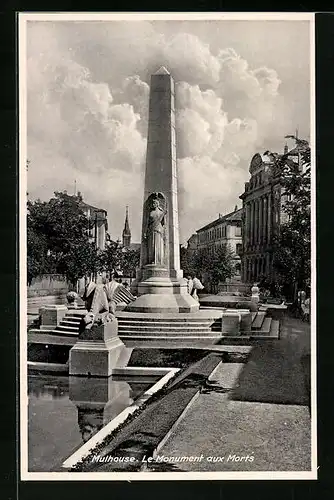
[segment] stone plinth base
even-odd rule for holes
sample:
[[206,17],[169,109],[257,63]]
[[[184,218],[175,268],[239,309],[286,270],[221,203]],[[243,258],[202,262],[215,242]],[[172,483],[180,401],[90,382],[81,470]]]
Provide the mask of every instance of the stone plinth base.
[[41,322],[40,329],[43,330],[52,330],[56,328],[60,323],[60,322],[68,311],[68,308],[64,305],[47,305],[39,308],[39,313],[41,318]]
[[199,310],[199,303],[192,297],[188,294],[162,294],[145,294],[140,296],[133,302],[127,306],[124,310],[128,312],[155,313],[180,313],[195,312]]
[[79,337],[78,341],[71,350],[69,358],[69,375],[75,375],[101,377],[109,377],[112,373],[113,368],[119,368],[127,366],[132,350],[125,347],[118,335],[118,327],[117,320],[85,331]]
[[251,330],[252,320],[252,316],[249,310],[236,310],[238,309],[228,310],[228,309],[223,312],[222,317],[222,327],[221,331],[224,336],[228,336],[249,335]]
[[199,302],[190,296],[187,290],[187,281],[182,278],[176,278],[158,274],[163,272],[168,272],[166,270],[154,267],[147,269],[150,266],[147,266],[141,271],[146,273],[151,272],[150,276],[136,284],[138,298],[124,309],[125,311],[143,313],[187,313],[199,311]]

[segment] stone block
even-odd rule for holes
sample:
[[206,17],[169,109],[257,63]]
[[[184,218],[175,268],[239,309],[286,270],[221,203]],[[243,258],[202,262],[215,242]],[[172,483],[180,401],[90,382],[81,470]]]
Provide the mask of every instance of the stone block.
[[98,377],[110,377],[114,368],[122,368],[126,366],[132,353],[132,349],[126,348],[117,333],[117,320],[85,331],[80,335],[78,341],[70,351],[69,360],[69,375],[76,375]]
[[236,336],[240,335],[241,315],[242,314],[238,311],[224,311],[222,317],[222,333],[223,335],[232,336]]
[[240,330],[241,334],[249,334],[250,330],[251,332],[252,320],[252,315],[250,311],[240,311],[239,309],[240,316],[241,314],[240,326]]
[[60,322],[68,311],[68,308],[64,305],[48,305],[40,308],[39,313],[41,318],[41,322],[40,329],[45,330],[55,329],[60,323]]

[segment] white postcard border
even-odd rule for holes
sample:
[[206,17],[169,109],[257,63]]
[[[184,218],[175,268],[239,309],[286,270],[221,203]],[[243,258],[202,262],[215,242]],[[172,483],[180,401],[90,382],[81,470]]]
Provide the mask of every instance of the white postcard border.
[[[125,12],[113,13],[62,12],[56,13],[18,13],[19,53],[19,206],[20,213],[19,222],[19,309],[20,313],[19,350],[20,390],[20,464],[21,480],[26,481],[46,480],[59,481],[67,480],[74,481],[88,480],[95,481],[197,480],[300,480],[317,479],[317,416],[316,381],[316,219],[316,189],[315,168],[316,162],[315,137],[315,26],[314,13],[255,13],[251,12],[237,13],[219,13],[215,12],[203,13],[190,12],[184,13]],[[27,252],[26,237],[27,145],[27,99],[26,76],[26,22],[31,21],[75,21],[180,21],[184,20],[245,21],[308,21],[310,25],[310,33],[311,133],[310,141],[311,149],[311,264],[312,268],[311,285],[311,406],[312,462],[311,471],[270,471],[238,472],[138,472],[132,473],[122,472],[114,473],[98,472],[94,473],[48,472],[28,472],[28,446],[27,349],[27,282],[26,259]]]

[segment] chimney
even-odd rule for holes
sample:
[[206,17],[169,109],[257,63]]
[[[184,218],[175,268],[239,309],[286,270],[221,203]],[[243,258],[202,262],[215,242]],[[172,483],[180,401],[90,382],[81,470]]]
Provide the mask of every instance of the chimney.
[[234,212],[236,212],[238,210],[238,206],[236,205],[235,204]]

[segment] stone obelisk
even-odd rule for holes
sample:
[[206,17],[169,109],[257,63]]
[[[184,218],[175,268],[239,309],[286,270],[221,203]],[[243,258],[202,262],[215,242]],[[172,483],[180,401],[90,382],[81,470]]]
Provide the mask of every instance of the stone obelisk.
[[127,311],[138,312],[190,312],[197,311],[199,307],[198,302],[188,294],[186,281],[180,268],[177,183],[176,144],[174,98],[174,82],[170,74],[165,67],[161,67],[156,73],[151,76],[145,182],[143,211],[140,267],[137,271],[135,288],[138,298],[126,308]]

